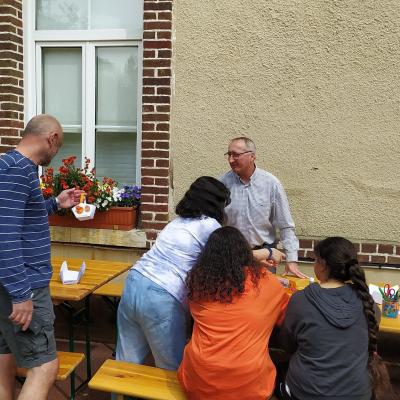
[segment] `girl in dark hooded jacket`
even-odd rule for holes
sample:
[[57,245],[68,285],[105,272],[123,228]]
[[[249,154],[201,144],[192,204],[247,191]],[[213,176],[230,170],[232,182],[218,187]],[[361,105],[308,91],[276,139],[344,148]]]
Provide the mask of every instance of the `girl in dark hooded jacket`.
[[330,237],[318,243],[315,249],[316,258],[314,268],[315,274],[320,283],[310,284],[306,289],[296,292],[290,300],[281,334],[282,344],[292,355],[285,381],[279,383],[279,394],[282,399],[315,400],[353,400],[388,399],[393,392],[385,365],[377,353],[377,342],[378,326],[375,314],[375,306],[366,284],[364,272],[358,263],[356,250],[351,242],[341,237]]

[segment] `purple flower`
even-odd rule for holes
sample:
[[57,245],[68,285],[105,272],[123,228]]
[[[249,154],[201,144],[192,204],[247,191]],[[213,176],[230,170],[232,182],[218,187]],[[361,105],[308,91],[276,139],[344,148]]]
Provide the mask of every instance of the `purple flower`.
[[120,196],[121,198],[118,202],[117,206],[124,206],[126,207],[137,206],[140,204],[141,194],[141,188],[137,186],[125,185],[127,186],[124,186]]

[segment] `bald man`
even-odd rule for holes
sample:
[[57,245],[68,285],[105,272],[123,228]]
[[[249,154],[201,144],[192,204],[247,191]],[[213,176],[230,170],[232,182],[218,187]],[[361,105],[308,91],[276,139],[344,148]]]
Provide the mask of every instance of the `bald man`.
[[0,157],[0,400],[15,400],[15,366],[28,368],[27,377],[19,396],[18,400],[45,400],[57,374],[58,366],[53,326],[54,318],[53,307],[49,291],[49,283],[52,273],[50,258],[50,235],[48,221],[48,215],[60,208],[68,208],[78,203],[80,192],[74,189],[65,190],[56,198],[52,198],[45,201],[41,192],[38,174],[38,165],[47,166],[57,153],[63,142],[63,133],[60,123],[51,115],[40,115],[31,119],[24,130],[21,141],[15,150],[10,151]]

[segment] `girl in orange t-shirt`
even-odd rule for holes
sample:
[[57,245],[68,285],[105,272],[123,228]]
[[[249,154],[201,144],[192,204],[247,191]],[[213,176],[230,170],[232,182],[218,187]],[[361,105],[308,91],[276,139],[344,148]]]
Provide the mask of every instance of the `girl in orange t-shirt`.
[[[192,338],[185,348],[183,359],[178,371],[178,377],[189,399],[236,400],[266,400],[271,396],[275,386],[276,369],[270,358],[268,351],[268,342],[274,326],[282,323],[288,300],[288,296],[275,276],[270,273],[262,265],[254,263],[250,247],[244,237],[235,227],[224,227],[216,230],[211,234],[197,262],[187,277],[189,305],[194,321]],[[272,257],[278,263],[284,255],[274,248]]]

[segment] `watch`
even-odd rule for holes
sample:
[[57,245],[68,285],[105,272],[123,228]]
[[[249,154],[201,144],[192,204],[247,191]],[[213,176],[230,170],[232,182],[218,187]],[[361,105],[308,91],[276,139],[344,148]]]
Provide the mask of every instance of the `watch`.
[[269,250],[269,254],[267,258],[267,260],[271,260],[272,259],[272,255],[273,253],[272,248],[267,244],[265,243],[261,246],[264,248],[268,250]]
[[60,202],[58,198],[59,197],[55,197],[55,201],[57,206],[57,210],[60,210],[61,209]]

